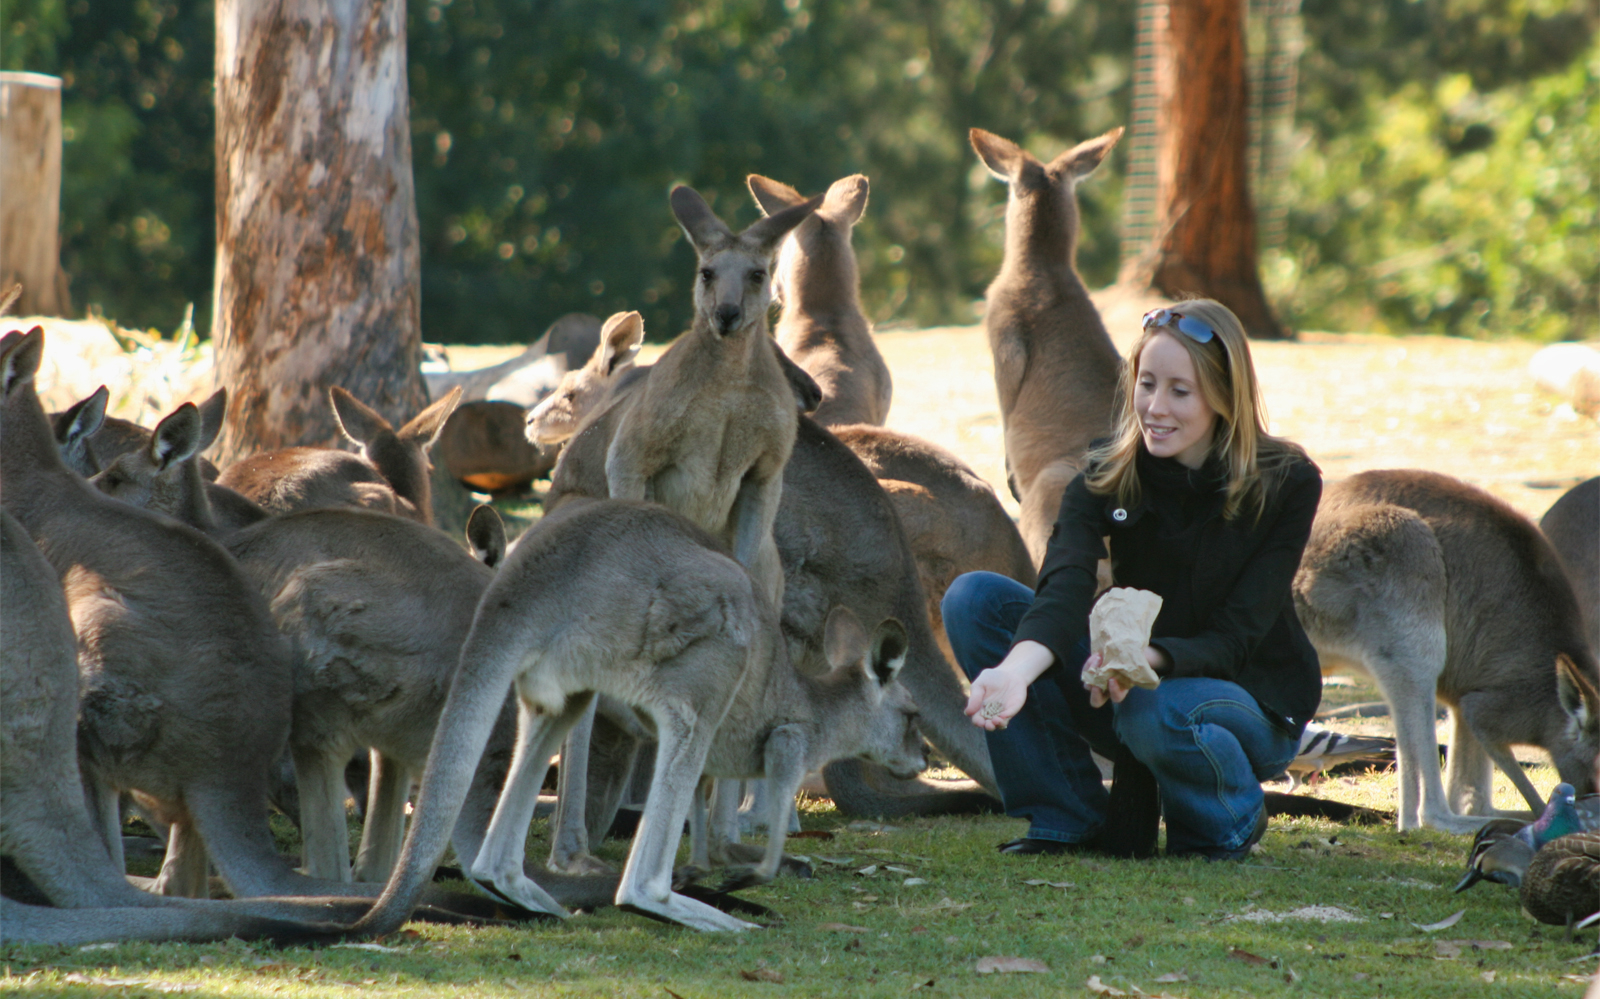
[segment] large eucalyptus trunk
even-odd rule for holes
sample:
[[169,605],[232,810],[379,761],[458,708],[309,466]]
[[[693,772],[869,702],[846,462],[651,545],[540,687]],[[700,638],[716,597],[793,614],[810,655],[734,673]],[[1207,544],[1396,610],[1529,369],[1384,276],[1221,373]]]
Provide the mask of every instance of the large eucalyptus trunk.
[[62,155],[61,79],[27,72],[4,72],[0,74],[0,300],[19,282],[23,288],[13,310],[19,315],[67,315],[70,311],[66,277],[59,263],[59,213]]
[[213,301],[217,383],[229,389],[228,415],[215,458],[223,465],[260,449],[335,443],[339,436],[326,391],[340,384],[398,426],[425,406],[429,395],[420,374],[419,240],[412,171],[403,0],[216,0],[217,255]]
[[1277,338],[1286,335],[1266,301],[1259,275],[1256,218],[1250,192],[1250,138],[1243,0],[1168,0],[1153,19],[1156,156],[1156,199],[1152,242],[1125,266],[1122,282],[1147,287],[1171,298],[1193,295],[1215,298],[1233,310],[1253,337]]

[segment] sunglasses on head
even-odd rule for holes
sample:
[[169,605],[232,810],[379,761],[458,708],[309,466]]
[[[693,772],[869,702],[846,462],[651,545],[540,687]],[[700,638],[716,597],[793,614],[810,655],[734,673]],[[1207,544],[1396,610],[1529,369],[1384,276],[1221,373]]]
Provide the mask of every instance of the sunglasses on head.
[[1174,327],[1197,343],[1207,343],[1215,337],[1215,330],[1209,325],[1199,319],[1164,308],[1160,308],[1146,313],[1142,321],[1142,329],[1166,327]]

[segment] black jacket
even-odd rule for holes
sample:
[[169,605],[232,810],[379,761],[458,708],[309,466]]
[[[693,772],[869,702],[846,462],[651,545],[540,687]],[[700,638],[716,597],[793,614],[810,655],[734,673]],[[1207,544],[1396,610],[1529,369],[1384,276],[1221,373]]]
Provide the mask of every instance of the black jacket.
[[1233,681],[1247,690],[1268,714],[1298,735],[1320,703],[1321,677],[1317,656],[1299,623],[1292,604],[1291,583],[1307,541],[1321,493],[1321,472],[1310,460],[1293,462],[1279,477],[1258,520],[1251,505],[1232,520],[1222,518],[1224,469],[1214,460],[1194,472],[1172,459],[1154,458],[1141,448],[1138,459],[1142,496],[1139,503],[1125,509],[1112,497],[1091,494],[1082,473],[1067,486],[1038,579],[1035,601],[1020,624],[1013,641],[1033,640],[1047,646],[1057,657],[1051,672],[1057,682],[1076,684],[1088,636],[1088,618],[1096,587],[1096,562],[1108,553],[1102,538],[1109,538],[1114,585],[1151,590],[1164,598],[1150,641],[1170,658],[1170,677],[1209,677]]

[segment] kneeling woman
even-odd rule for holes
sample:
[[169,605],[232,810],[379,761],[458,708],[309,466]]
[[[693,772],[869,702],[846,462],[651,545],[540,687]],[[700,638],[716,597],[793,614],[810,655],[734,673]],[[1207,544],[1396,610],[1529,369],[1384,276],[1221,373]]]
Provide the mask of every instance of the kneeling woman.
[[[1242,859],[1266,829],[1262,780],[1277,777],[1297,752],[1300,733],[1319,705],[1319,662],[1294,613],[1290,587],[1320,499],[1321,474],[1298,445],[1266,434],[1248,342],[1236,317],[1217,301],[1194,300],[1149,313],[1124,371],[1119,429],[1114,439],[1091,450],[1086,470],[1067,486],[1035,591],[990,572],[959,576],[943,599],[943,617],[956,656],[973,683],[967,714],[985,730],[1007,815],[1031,820],[1027,837],[1001,845],[1002,853],[1053,853],[1079,849],[1141,852],[1134,842],[1155,837],[1154,789],[1119,808],[1123,788],[1158,785],[1169,854]],[[1144,656],[1162,680],[1156,689],[1084,689],[1079,674],[1089,655],[1088,618],[1095,597],[1097,561],[1109,555],[1115,585],[1154,591],[1164,599]],[[1108,828],[1108,799],[1090,748],[1117,761],[1117,785]]]

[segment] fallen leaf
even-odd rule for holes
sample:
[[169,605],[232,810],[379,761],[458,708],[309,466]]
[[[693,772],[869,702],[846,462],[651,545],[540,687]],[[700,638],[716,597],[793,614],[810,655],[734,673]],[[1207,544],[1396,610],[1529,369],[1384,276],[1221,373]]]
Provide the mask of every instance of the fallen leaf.
[[817,928],[822,931],[859,934],[866,934],[872,932],[869,928],[834,922],[819,924]]
[[977,903],[959,903],[948,897],[941,899],[939,903],[935,904],[932,908],[937,909],[942,909],[957,912],[973,907]]
[[1354,981],[1359,982],[1366,981],[1370,976],[1366,973],[1357,972],[1352,977]]
[[911,869],[896,865],[888,864],[884,865],[885,870],[897,873],[906,874],[910,874],[914,873]]
[[977,974],[1006,973],[1049,973],[1050,969],[1046,964],[1032,959],[1018,957],[988,956],[979,959],[976,964]]
[[1096,995],[1107,997],[1127,997],[1130,993],[1107,985],[1096,975],[1091,975],[1084,985]]
[[777,983],[781,984],[785,980],[783,974],[771,968],[760,967],[753,970],[739,970],[740,977],[747,981],[755,981]]
[[1480,978],[1487,983],[1493,983],[1496,979],[1497,976],[1495,971],[1490,970],[1480,974]]
[[1186,973],[1180,972],[1174,972],[1161,975],[1153,980],[1159,983],[1173,983],[1189,981],[1189,977]]
[[1186,906],[1191,906],[1196,905],[1197,901],[1194,897],[1186,896],[1181,899],[1182,904]]
[[834,858],[817,855],[813,858],[821,863],[833,866],[847,867],[852,866],[855,861],[853,857]]
[[684,997],[669,988],[664,987],[664,991],[673,999],[684,999]]
[[181,993],[197,991],[202,987],[198,984],[185,984],[167,983],[135,978],[109,978],[94,976],[88,976],[74,972],[63,976],[63,982],[92,985],[107,987],[137,987],[146,988],[165,993]]
[[1069,882],[1055,882],[1042,879],[1029,879],[1024,882],[1025,885],[1032,886],[1048,886],[1054,888],[1062,889],[1075,888],[1076,884]]
[[82,946],[77,949],[81,952],[87,952],[113,949],[121,944],[119,942],[113,941]]
[[1238,948],[1231,948],[1227,953],[1227,957],[1255,966],[1264,965],[1269,963],[1268,959]]
[[1423,924],[1411,923],[1415,928],[1424,932],[1434,932],[1452,927],[1458,923],[1465,914],[1466,910],[1460,910],[1435,923]]
[[1513,945],[1507,941],[1484,940],[1435,940],[1436,956],[1447,959],[1458,958],[1464,950],[1484,951],[1491,950],[1513,950]]
[[860,876],[871,876],[877,873],[879,869],[878,865],[873,864],[861,869],[857,870],[856,874]]
[[1091,964],[1105,964],[1110,960],[1107,956],[1099,954],[1095,954],[1088,959]]
[[385,946],[374,943],[342,943],[330,945],[330,949],[354,949],[379,953],[407,953],[407,948]]
[[924,988],[931,988],[935,987],[936,979],[931,978],[925,981],[920,981],[912,986],[910,991],[915,991]]
[[1561,980],[1565,981],[1574,982],[1580,984],[1584,984],[1590,981],[1589,976],[1577,975],[1563,975]]
[[903,882],[903,886],[915,886],[924,885],[928,883],[926,879],[915,877],[908,877]]

